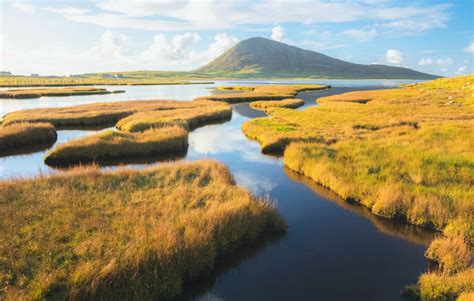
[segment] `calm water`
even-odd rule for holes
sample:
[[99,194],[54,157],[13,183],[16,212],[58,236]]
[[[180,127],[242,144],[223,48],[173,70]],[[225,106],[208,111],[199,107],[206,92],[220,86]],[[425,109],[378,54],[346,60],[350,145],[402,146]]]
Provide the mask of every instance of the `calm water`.
[[[185,299],[200,300],[373,300],[400,300],[399,291],[406,284],[416,282],[417,276],[428,268],[423,253],[432,236],[428,233],[413,227],[397,224],[374,216],[361,207],[348,204],[305,178],[284,168],[281,159],[261,154],[258,144],[247,139],[240,130],[241,124],[250,118],[262,116],[261,112],[252,110],[245,104],[235,105],[232,120],[222,124],[206,126],[192,131],[189,138],[190,147],[182,160],[195,160],[205,158],[213,158],[225,163],[231,170],[238,184],[247,188],[258,196],[268,196],[278,204],[278,209],[290,225],[286,235],[269,239],[239,250],[234,254],[222,258],[214,272],[200,281],[197,285],[187,288]],[[66,97],[67,105],[90,102],[148,98],[189,100],[195,97],[212,93],[212,86],[242,84],[242,82],[218,82],[214,85],[125,87],[128,93],[112,95]],[[33,175],[52,171],[41,162],[47,150],[40,151],[36,150],[32,153],[0,158],[0,173],[3,178],[22,175]],[[367,81],[329,81],[335,88],[325,91],[300,93],[299,97],[304,98],[307,106],[314,105],[314,98],[359,89],[387,87],[397,82]],[[56,106],[63,98],[43,98],[35,100],[18,102],[16,109],[38,106]],[[58,143],[87,134],[94,131],[59,131]],[[11,111],[13,104],[0,100],[2,112]],[[130,164],[138,169],[146,164]],[[267,82],[253,82],[253,84],[266,84]]]

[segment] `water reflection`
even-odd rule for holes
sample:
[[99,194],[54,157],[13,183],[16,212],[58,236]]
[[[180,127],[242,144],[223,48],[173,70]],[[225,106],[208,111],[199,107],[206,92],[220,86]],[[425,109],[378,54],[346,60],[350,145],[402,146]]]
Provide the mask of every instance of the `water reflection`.
[[428,246],[431,242],[435,235],[434,233],[412,225],[395,221],[377,216],[371,213],[369,209],[356,203],[350,203],[342,199],[332,191],[323,187],[310,179],[285,167],[284,170],[289,179],[295,182],[304,184],[310,188],[319,196],[338,205],[340,207],[366,219],[371,221],[374,225],[381,233],[404,239],[420,245]]

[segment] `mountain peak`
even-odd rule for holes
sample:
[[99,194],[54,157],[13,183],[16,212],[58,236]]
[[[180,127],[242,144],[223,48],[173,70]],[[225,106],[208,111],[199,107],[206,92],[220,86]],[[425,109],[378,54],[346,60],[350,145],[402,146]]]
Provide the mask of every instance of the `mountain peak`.
[[219,75],[227,75],[249,77],[319,77],[342,78],[395,78],[418,79],[431,79],[437,77],[435,76],[423,73],[406,68],[382,65],[366,65],[356,64],[344,61],[316,52],[303,49],[280,42],[261,37],[253,37],[240,42],[206,65],[196,70],[197,72],[208,73]]

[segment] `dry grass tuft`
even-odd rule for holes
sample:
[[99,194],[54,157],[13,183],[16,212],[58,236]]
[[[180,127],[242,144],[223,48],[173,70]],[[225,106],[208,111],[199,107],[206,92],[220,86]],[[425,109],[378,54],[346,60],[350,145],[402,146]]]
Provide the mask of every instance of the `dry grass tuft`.
[[248,191],[234,185],[230,172],[223,165],[212,161],[200,161],[192,163],[170,164],[139,171],[124,169],[104,172],[96,168],[80,168],[50,176],[4,181],[0,182],[0,230],[2,234],[0,241],[0,299],[11,300],[34,299],[112,300],[117,299],[165,299],[175,297],[181,294],[184,281],[192,280],[213,268],[216,258],[245,243],[260,238],[267,231],[282,231],[287,227],[272,206],[267,202],[255,200]]
[[250,106],[255,109],[259,110],[268,111],[269,109],[276,108],[293,108],[291,109],[297,108],[303,105],[304,105],[304,100],[300,99],[295,99],[291,98],[289,99],[285,99],[278,101],[256,101],[251,103]]
[[209,106],[204,106],[193,108],[170,110],[163,110],[137,113],[120,120],[116,126],[120,130],[132,132],[139,132],[151,128],[155,128],[174,125],[181,126],[187,129],[191,130],[209,123],[225,121],[230,119],[232,114],[232,110],[230,106],[226,104],[217,102]]
[[140,133],[130,133],[108,130],[81,138],[75,139],[59,145],[48,153],[45,158],[45,163],[49,165],[56,166],[72,165],[82,163],[115,161],[130,158],[135,158],[182,153],[187,149],[188,143],[188,131],[182,127],[174,126],[169,127],[153,128]]
[[44,143],[54,143],[58,137],[54,126],[48,123],[18,123],[8,126],[0,126],[0,152],[18,149],[22,147],[32,146]]

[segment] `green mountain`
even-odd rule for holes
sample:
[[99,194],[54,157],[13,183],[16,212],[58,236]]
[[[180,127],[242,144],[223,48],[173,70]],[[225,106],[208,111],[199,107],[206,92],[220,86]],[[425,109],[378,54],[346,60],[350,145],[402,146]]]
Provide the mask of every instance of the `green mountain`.
[[272,40],[256,37],[242,41],[206,65],[194,71],[219,76],[256,77],[289,77],[364,78],[409,79],[431,79],[439,77],[406,68],[374,64],[370,65],[356,64],[337,59],[317,52],[306,50]]

